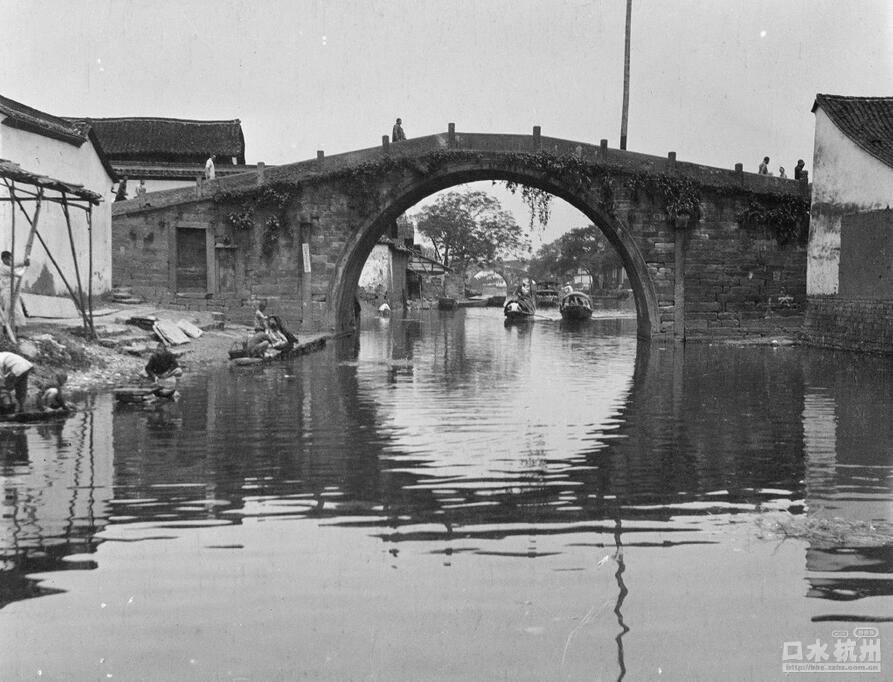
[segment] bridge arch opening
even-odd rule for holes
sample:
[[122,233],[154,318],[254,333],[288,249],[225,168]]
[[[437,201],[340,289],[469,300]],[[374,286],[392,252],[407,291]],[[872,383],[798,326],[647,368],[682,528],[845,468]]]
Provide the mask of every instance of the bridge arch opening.
[[508,284],[504,276],[498,270],[486,267],[479,267],[474,269],[473,273],[470,278],[472,285],[472,289],[474,293],[484,299],[493,297],[506,296],[508,292]]
[[379,239],[394,222],[409,209],[433,194],[452,187],[480,181],[507,181],[540,189],[566,202],[578,210],[598,228],[617,253],[628,278],[635,302],[637,319],[637,335],[641,338],[650,338],[659,331],[660,326],[656,292],[643,257],[631,234],[624,224],[603,210],[594,192],[567,187],[537,172],[518,169],[487,168],[464,162],[427,175],[398,183],[384,196],[380,209],[367,216],[348,242],[330,284],[329,299],[332,303],[333,326],[338,333],[352,329],[355,319],[355,294],[366,260]]

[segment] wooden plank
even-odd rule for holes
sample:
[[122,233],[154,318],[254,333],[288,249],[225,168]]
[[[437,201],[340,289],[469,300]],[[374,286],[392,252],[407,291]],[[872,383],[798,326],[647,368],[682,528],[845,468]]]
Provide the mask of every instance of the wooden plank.
[[179,345],[190,342],[190,338],[174,323],[167,320],[159,320],[153,326],[153,331],[166,343],[170,345]]
[[188,336],[192,338],[198,338],[202,336],[203,332],[200,328],[185,319],[182,319],[177,322],[177,326]]
[[79,312],[73,301],[67,297],[38,295],[29,293],[22,293],[19,298],[25,307],[28,317],[50,318],[54,319],[75,318],[79,316]]

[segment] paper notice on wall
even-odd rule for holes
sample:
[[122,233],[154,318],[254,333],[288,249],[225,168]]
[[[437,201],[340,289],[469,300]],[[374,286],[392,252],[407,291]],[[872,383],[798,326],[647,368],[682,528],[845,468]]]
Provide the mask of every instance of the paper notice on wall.
[[311,273],[310,250],[309,243],[304,242],[306,243],[302,243],[302,251],[303,269],[304,273]]

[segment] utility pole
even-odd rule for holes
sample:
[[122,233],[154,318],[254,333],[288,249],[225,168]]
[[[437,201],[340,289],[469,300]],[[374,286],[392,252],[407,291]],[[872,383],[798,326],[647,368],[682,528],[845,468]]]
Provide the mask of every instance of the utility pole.
[[627,150],[627,131],[629,100],[629,82],[630,60],[631,8],[632,10],[632,0],[627,0],[626,5],[625,49],[624,64],[623,96],[621,129],[620,140],[620,150]]

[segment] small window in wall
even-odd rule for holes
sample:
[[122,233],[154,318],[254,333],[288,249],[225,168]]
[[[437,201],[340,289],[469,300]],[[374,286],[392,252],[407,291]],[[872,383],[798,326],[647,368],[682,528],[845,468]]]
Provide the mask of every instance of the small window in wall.
[[176,265],[176,292],[199,292],[204,293],[208,291],[207,236],[207,231],[203,229],[177,228],[176,233],[176,252],[177,256]]

